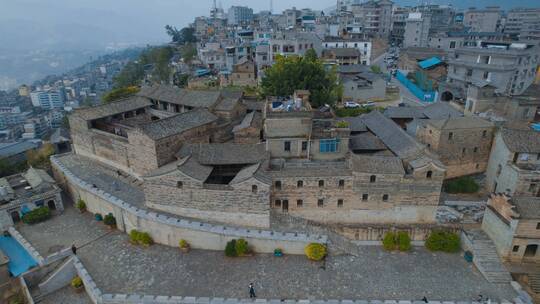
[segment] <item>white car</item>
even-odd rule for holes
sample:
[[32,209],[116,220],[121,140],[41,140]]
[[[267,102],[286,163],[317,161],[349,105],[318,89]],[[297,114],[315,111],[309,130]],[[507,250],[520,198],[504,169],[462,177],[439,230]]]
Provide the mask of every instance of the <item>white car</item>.
[[360,107],[360,104],[356,103],[358,102],[347,101],[346,103],[345,101],[344,107],[347,108],[356,108]]
[[367,102],[362,104],[361,106],[365,108],[371,107],[375,106],[375,102],[371,101],[369,101]]

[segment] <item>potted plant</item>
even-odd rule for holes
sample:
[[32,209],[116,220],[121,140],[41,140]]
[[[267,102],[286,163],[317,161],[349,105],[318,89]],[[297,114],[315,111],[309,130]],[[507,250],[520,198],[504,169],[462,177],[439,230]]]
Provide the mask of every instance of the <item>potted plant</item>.
[[282,257],[283,255],[282,249],[278,248],[274,250],[274,256],[278,257]]
[[86,204],[84,200],[80,199],[79,199],[76,204],[76,208],[78,209],[80,213],[84,213],[86,209]]
[[188,242],[186,240],[182,239],[179,242],[179,246],[181,251],[184,253],[188,253],[190,250],[190,246]]
[[75,289],[76,293],[81,293],[84,289],[83,283],[81,278],[77,276],[71,282],[71,286]]
[[116,226],[116,222],[115,217],[111,214],[113,213],[110,213],[106,215],[103,220],[104,224],[108,226],[111,230],[112,229]]
[[99,221],[103,221],[103,217],[100,213],[96,213],[95,216],[95,220],[99,222]]

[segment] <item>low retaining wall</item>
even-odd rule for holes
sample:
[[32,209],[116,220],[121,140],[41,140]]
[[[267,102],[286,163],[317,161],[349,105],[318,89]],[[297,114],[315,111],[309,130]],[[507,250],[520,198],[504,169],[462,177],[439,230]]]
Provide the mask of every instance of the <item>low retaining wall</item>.
[[55,179],[74,200],[83,199],[89,212],[105,214],[112,213],[116,219],[118,229],[128,233],[133,229],[148,232],[156,243],[177,247],[180,240],[185,239],[193,248],[213,250],[223,250],[227,242],[232,239],[245,238],[257,253],[271,253],[277,248],[281,248],[286,254],[304,254],[304,247],[310,243],[327,243],[327,235],[314,235],[298,233],[290,233],[222,226],[171,217],[138,208],[80,179],[71,172],[60,162],[56,156],[51,156],[51,162]]
[[77,276],[77,273],[73,264],[73,258],[70,258],[62,264],[53,272],[48,275],[45,280],[38,285],[40,291],[42,295],[46,295],[58,290],[70,284],[73,278]]
[[40,266],[45,265],[45,260],[33,246],[13,227],[9,227],[8,230],[9,234],[22,246],[24,247],[24,248]]
[[23,276],[20,276],[19,279],[21,290],[23,291],[23,295],[26,301],[25,303],[29,304],[33,304],[35,303],[30,293],[29,289]]

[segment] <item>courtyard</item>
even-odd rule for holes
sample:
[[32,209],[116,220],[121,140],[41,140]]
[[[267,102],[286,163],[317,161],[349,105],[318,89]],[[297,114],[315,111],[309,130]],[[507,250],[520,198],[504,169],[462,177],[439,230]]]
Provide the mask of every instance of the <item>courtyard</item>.
[[129,243],[127,235],[119,231],[110,231],[101,223],[96,222],[90,213],[81,214],[67,203],[65,212],[45,222],[34,225],[21,225],[17,228],[37,249],[44,256],[75,243],[79,247],[78,254],[90,274],[104,293],[129,293],[227,298],[232,297],[244,298],[248,296],[248,284],[254,281],[258,298],[289,299],[373,299],[384,300],[397,299],[418,300],[425,296],[431,300],[471,300],[481,294],[495,300],[512,300],[516,295],[510,285],[495,285],[487,282],[478,271],[459,254],[431,253],[420,247],[415,247],[410,253],[387,253],[379,246],[362,246],[360,256],[355,257],[347,255],[329,256],[325,263],[310,262],[303,256],[286,255],[280,258],[265,254],[257,254],[253,257],[227,258],[221,251],[193,250],[187,254],[181,253],[178,248],[156,245],[146,248],[135,246]]

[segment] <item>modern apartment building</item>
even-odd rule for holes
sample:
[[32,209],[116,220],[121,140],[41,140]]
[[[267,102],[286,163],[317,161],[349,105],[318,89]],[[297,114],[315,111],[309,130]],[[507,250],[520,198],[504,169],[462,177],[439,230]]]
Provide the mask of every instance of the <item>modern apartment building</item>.
[[431,16],[427,13],[413,12],[415,13],[410,13],[405,21],[405,28],[403,45],[405,48],[410,47],[428,47],[428,41],[429,33],[431,25]]
[[471,32],[494,32],[502,30],[501,26],[502,10],[498,7],[493,7],[487,7],[484,9],[479,9],[472,7],[467,10],[464,14],[464,18],[463,25],[469,28]]
[[504,27],[504,33],[510,34],[515,37],[523,40],[534,39],[540,39],[540,8],[516,8],[510,10],[507,15],[506,21]]

